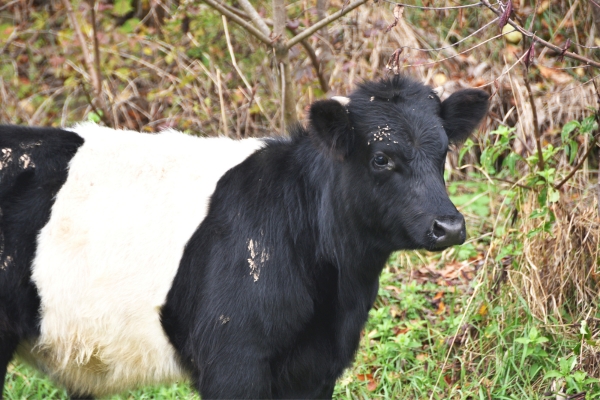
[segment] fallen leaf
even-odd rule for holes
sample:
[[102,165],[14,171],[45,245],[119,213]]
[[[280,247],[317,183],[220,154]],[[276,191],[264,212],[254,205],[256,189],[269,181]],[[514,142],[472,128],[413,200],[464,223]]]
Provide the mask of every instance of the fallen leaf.
[[479,309],[478,314],[484,317],[488,314],[488,308],[486,304],[482,304]]
[[541,65],[538,65],[538,70],[539,68],[540,73],[545,79],[549,79],[553,81],[558,84],[564,85],[564,84],[572,82],[573,78],[569,74],[550,68],[545,67]]
[[440,300],[437,311],[436,310],[435,314],[440,315],[444,313],[446,309],[446,307],[442,300],[441,302]]
[[367,389],[370,391],[372,391],[376,390],[378,386],[378,382],[371,380],[367,385]]
[[367,374],[358,374],[356,375],[358,380],[361,381],[371,381],[373,378],[373,374],[371,373]]

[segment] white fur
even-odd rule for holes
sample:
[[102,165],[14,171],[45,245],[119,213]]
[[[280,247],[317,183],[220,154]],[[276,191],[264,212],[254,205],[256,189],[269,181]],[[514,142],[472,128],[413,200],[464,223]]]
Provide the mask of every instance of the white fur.
[[334,96],[330,99],[338,101],[342,106],[346,106],[350,103],[350,99],[349,97],[341,96]]
[[49,222],[40,232],[32,276],[41,297],[41,335],[37,342],[21,347],[20,353],[69,389],[100,396],[125,390],[134,386],[185,379],[172,347],[160,324],[159,313],[177,270],[186,243],[206,215],[209,198],[222,175],[265,144],[256,138],[238,141],[222,138],[200,139],[172,131],[154,135],[108,129],[92,124],[83,124],[72,128],[86,140],[71,161],[67,181],[57,194]]

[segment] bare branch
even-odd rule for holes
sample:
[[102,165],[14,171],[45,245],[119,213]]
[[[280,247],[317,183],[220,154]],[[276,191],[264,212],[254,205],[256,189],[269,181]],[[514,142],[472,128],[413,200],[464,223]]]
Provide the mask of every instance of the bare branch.
[[[541,134],[538,121],[537,110],[535,103],[534,98],[529,81],[528,72],[528,67],[526,64],[526,70],[524,74],[524,81],[528,94],[528,98],[531,106],[534,128],[534,133],[537,151],[538,159],[538,167],[539,171],[543,171],[545,168],[545,162],[543,156],[541,141]],[[530,50],[532,52],[533,44]]]
[[261,17],[256,10],[248,0],[238,0],[241,6],[246,12],[254,24],[265,36],[269,36],[271,32],[265,22]]
[[367,0],[356,0],[341,10],[320,21],[312,26],[306,29],[288,41],[286,45],[288,49],[298,43],[302,40],[307,38],[322,28],[358,7],[361,5],[365,4]]
[[[317,75],[322,90],[326,93],[329,91],[329,88],[327,80],[323,73],[322,67],[320,62],[316,53],[308,41],[305,39],[299,42],[308,54],[314,69]],[[292,34],[296,34],[295,30],[288,26],[288,30],[292,31]]]
[[284,0],[273,0],[273,36],[274,40],[284,40],[284,33],[286,22],[286,14]]
[[499,20],[497,18],[494,19],[475,31],[471,33],[467,36],[452,44],[445,46],[437,48],[429,48],[431,49],[423,48],[416,48],[408,46],[402,46],[401,49],[408,49],[417,51],[428,52],[439,51],[448,49],[456,46],[468,39],[472,37],[481,32]]
[[273,44],[270,38],[262,33],[262,32],[246,21],[239,17],[234,13],[230,11],[218,2],[214,0],[201,0],[205,3],[230,19],[234,22],[241,26],[245,29],[251,34],[264,43],[270,46]]
[[99,77],[93,63],[92,58],[88,50],[85,37],[83,34],[75,16],[70,0],[62,0],[66,8],[69,19],[75,31],[82,50],[85,62],[89,72],[96,95],[99,95],[101,91],[101,85]]
[[405,65],[405,67],[419,66],[434,65],[442,62],[456,57],[463,54],[467,53],[472,50],[483,45],[483,44],[487,43],[504,35],[504,34],[501,33],[490,38],[473,46],[472,47],[461,52],[455,54],[446,58],[430,62],[424,63]]
[[234,51],[231,42],[226,18],[223,14],[222,17],[227,45],[233,65],[237,72],[244,83],[249,93],[251,103],[254,98],[261,112],[268,118],[260,102],[259,98],[254,96],[254,90],[245,77],[238,65],[236,60]]
[[[532,38],[536,42],[560,54],[562,53],[563,49],[536,36],[531,32],[525,29],[520,26],[513,20],[509,18],[508,23],[520,32],[525,36]],[[564,56],[573,59],[583,62],[586,64],[600,69],[600,62],[595,61],[586,57],[567,51],[564,54]],[[502,11],[496,9],[490,4],[488,0],[482,0],[481,3],[495,13],[496,15],[500,16],[502,15]]]
[[437,7],[430,7],[414,5],[402,3],[397,2],[389,0],[383,0],[389,4],[393,4],[403,6],[409,8],[415,8],[423,10],[444,10],[461,9],[480,6],[484,4],[481,2],[470,4],[457,6]]

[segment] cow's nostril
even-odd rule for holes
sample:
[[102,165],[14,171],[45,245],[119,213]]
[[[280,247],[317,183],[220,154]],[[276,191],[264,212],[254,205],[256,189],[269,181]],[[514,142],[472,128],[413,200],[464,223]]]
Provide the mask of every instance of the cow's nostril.
[[444,228],[438,221],[434,221],[433,228],[432,232],[436,239],[438,239],[442,237],[446,234],[446,232]]
[[464,222],[464,218],[458,218],[456,217],[435,219],[432,224],[430,233],[435,241],[434,248],[439,249],[445,248],[454,245],[463,243],[466,237]]

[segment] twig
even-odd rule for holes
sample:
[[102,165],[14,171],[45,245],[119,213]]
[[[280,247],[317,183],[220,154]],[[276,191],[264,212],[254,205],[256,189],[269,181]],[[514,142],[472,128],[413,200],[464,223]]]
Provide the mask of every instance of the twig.
[[62,0],[67,10],[67,14],[71,23],[72,24],[83,52],[84,60],[87,66],[92,82],[96,94],[99,95],[101,91],[101,86],[99,77],[95,68],[90,54],[88,50],[86,45],[86,41],[84,36],[74,14],[72,6],[69,0]]
[[485,40],[486,41],[481,42],[474,46],[459,53],[457,53],[451,56],[438,60],[430,62],[425,63],[413,64],[406,65],[403,67],[423,66],[436,64],[454,58],[458,56],[466,53],[476,48],[481,46],[486,43],[498,38],[504,35],[505,34],[499,34],[495,36]]
[[[231,59],[232,59],[232,63],[234,67],[243,81],[247,88],[249,92],[250,102],[254,98],[254,94],[253,90],[254,90],[246,79],[241,70],[237,64],[234,51],[232,46],[228,29],[227,20],[223,14],[222,17],[226,39],[227,44]],[[256,102],[258,106],[262,113],[266,115],[262,106],[258,98],[255,98]]]
[[537,11],[539,7],[539,0],[536,0],[534,9],[533,13],[528,29],[530,31],[532,31],[535,19],[537,15]]
[[538,170],[543,171],[545,167],[541,142],[541,136],[539,126],[537,113],[537,109],[535,105],[533,94],[530,85],[529,81],[528,72],[525,68],[524,77],[525,86],[528,93],[528,97],[532,111],[533,122],[534,126],[534,132],[538,157]]
[[5,50],[8,49],[8,48],[12,42],[17,36],[18,28],[18,26],[15,26],[9,37],[4,44],[0,49],[0,54],[4,53]]
[[265,35],[251,24],[239,17],[234,13],[230,11],[226,8],[214,0],[201,0],[205,3],[230,19],[247,30],[251,34],[264,43],[270,46],[272,45],[272,41],[269,37]]
[[271,32],[270,31],[265,22],[260,16],[256,10],[248,0],[238,0],[238,1],[242,7],[246,12],[254,24],[265,36],[269,36]]
[[[527,30],[523,28],[519,25],[513,20],[509,18],[508,23],[520,32],[525,36],[532,38],[535,42],[540,44],[551,49],[558,53],[562,53],[563,49],[536,36],[532,32]],[[563,56],[570,58],[578,60],[586,64],[600,69],[600,63],[588,58],[572,52],[565,51]],[[490,4],[488,0],[482,0],[481,3],[497,15],[499,16],[503,13],[501,11],[496,9]]]
[[343,16],[361,5],[365,4],[367,0],[356,0],[356,1],[348,5],[341,10],[333,14],[328,17],[321,20],[315,24],[301,32],[297,35],[290,39],[286,44],[286,46],[288,49],[298,43],[302,40],[307,38],[317,31]]
[[93,103],[88,90],[87,89],[84,81],[80,81],[80,83],[83,89],[83,91],[88,103],[92,109],[95,114],[99,116],[106,126],[112,126],[104,113],[96,107]]
[[499,79],[505,75],[509,72],[519,63],[520,63],[527,54],[525,53],[506,70],[504,71],[498,76],[491,81],[485,84],[476,87],[480,89],[484,87],[486,87],[493,84]]
[[481,2],[470,4],[457,6],[437,7],[430,7],[413,5],[401,3],[389,0],[383,0],[386,2],[391,4],[400,5],[409,8],[415,8],[423,10],[444,10],[461,9],[480,6],[484,4]]
[[415,48],[408,46],[403,46],[400,48],[406,48],[412,50],[426,52],[439,51],[448,49],[456,46],[463,42],[469,38],[479,33],[498,21],[497,17],[477,30],[469,34],[469,35],[450,45],[437,48],[425,49],[427,48]]
[[10,2],[9,3],[4,5],[0,7],[0,11],[1,11],[21,1],[19,0],[14,0]]
[[226,38],[226,42],[232,61],[232,63],[235,69],[236,70],[249,91],[251,92],[252,88],[240,69],[237,64],[232,46],[228,29],[227,20],[226,16],[222,15],[222,19]]
[[283,105],[282,106],[282,119],[281,123],[282,129],[282,135],[285,134],[286,126],[286,103],[285,105],[286,100],[285,67],[283,63],[280,63],[281,82],[282,88],[281,87],[282,93],[281,97]]
[[[329,90],[328,82],[323,73],[320,62],[316,53],[308,41],[305,39],[299,42],[307,53],[310,59],[319,81],[321,88],[324,93],[327,93]],[[288,30],[293,34],[296,35],[296,30],[287,26]]]
[[97,27],[95,9],[95,0],[89,0],[91,11],[91,18],[93,38],[94,56],[94,62],[95,70],[98,81],[98,85],[100,90],[96,95],[100,95],[101,91],[102,79],[100,65],[100,61],[99,46],[97,34]]
[[218,68],[217,70],[217,82],[219,99],[220,103],[221,115],[223,126],[223,134],[227,137],[229,137],[228,126],[226,116],[225,104],[223,96],[222,89],[220,70]]

